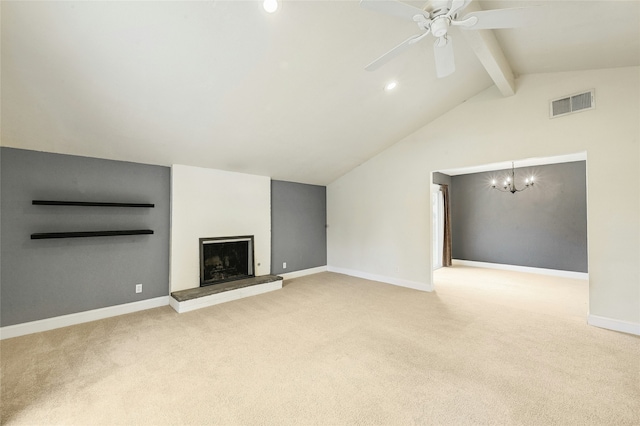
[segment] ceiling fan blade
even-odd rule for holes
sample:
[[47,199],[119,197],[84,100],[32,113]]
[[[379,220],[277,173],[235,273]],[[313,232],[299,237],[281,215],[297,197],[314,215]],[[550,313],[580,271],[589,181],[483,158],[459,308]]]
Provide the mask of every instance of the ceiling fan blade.
[[454,14],[458,12],[458,11],[462,9],[467,5],[468,1],[469,0],[452,0],[451,7],[449,11],[447,12],[447,16],[451,17],[456,15]]
[[423,10],[405,3],[402,3],[396,0],[360,0],[360,6],[366,9],[394,16],[408,20],[413,21],[415,15],[421,15],[428,19],[429,17],[429,13]]
[[478,21],[478,17],[472,16],[467,15],[464,20],[451,20],[450,24],[453,26],[461,26],[466,28],[470,28],[474,26]]
[[466,21],[471,18],[476,18],[477,22],[472,25],[460,25],[464,29],[495,29],[520,27],[532,24],[534,20],[537,11],[535,7],[522,7],[520,8],[514,8],[490,10],[472,12],[464,16],[462,21]]
[[372,62],[365,67],[365,70],[369,71],[373,71],[375,70],[400,54],[407,50],[413,45],[419,41],[427,35],[428,31],[427,32],[420,34],[412,36],[407,39]]
[[455,70],[454,52],[451,38],[447,37],[442,37],[434,42],[434,52],[436,68],[436,74],[438,78],[442,78],[452,74]]

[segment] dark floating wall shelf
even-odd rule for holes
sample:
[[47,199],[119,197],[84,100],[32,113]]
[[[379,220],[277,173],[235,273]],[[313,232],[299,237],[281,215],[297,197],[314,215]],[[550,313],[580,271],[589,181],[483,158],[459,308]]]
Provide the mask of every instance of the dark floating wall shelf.
[[52,239],[69,238],[92,237],[122,236],[133,235],[143,235],[154,234],[154,230],[144,229],[142,230],[131,230],[109,231],[74,232],[37,233],[31,234],[31,239]]
[[70,201],[37,200],[33,200],[31,204],[36,205],[63,206],[87,206],[110,207],[125,207],[148,208],[154,208],[156,204],[144,203],[124,203],[102,202],[92,202]]
[[[72,238],[95,237],[105,237],[154,234],[154,231],[149,229],[142,229],[140,230],[95,231],[71,232],[36,233],[31,234],[31,239],[51,239]],[[32,205],[63,206],[85,206],[108,207],[124,207],[147,208],[152,208],[156,205],[148,203],[125,203],[103,202],[69,201],[43,200],[32,200]]]

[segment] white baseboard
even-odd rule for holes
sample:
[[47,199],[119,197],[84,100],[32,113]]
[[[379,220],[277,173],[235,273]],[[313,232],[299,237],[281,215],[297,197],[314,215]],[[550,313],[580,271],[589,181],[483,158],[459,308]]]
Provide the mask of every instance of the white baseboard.
[[409,288],[428,292],[433,291],[433,287],[426,283],[417,282],[393,277],[390,277],[374,274],[348,269],[329,266],[327,268],[328,272],[333,272],[366,279]]
[[457,259],[453,259],[452,262],[455,265],[469,266],[483,268],[495,269],[512,271],[530,273],[576,279],[587,280],[589,277],[587,273],[540,268],[512,265],[500,264],[463,260]]
[[183,313],[242,298],[264,293],[282,288],[283,279],[275,281],[236,289],[180,302],[169,296],[169,304],[177,313]]
[[597,327],[615,331],[627,333],[629,334],[640,335],[640,323],[636,323],[604,317],[589,314],[587,320],[588,324]]
[[155,298],[102,308],[35,321],[3,327],[0,328],[0,340],[60,328],[107,318],[131,313],[167,305],[169,304],[169,295]]
[[281,276],[284,280],[296,278],[308,275],[310,275],[327,271],[327,265],[318,267],[301,270],[277,275]]

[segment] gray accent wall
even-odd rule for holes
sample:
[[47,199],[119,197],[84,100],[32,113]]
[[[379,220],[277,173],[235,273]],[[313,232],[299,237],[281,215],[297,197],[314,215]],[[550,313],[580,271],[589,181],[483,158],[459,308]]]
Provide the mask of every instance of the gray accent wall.
[[[1,300],[0,325],[6,326],[169,295],[170,168],[165,167],[6,148],[0,148],[0,184],[1,188],[0,296]],[[34,240],[29,239],[32,233],[79,231],[125,230],[127,229],[153,229],[154,235]],[[156,208],[81,207],[32,205],[33,199],[83,201],[154,203]],[[135,294],[135,284],[143,284],[143,293]]]
[[587,250],[586,161],[520,168],[515,168],[517,188],[522,187],[524,178],[533,174],[536,179],[534,187],[521,193],[503,193],[490,188],[491,178],[504,176],[507,171],[489,172],[452,176],[451,194],[452,240],[453,258],[465,260],[588,273]]
[[[326,222],[326,187],[314,185],[272,180],[271,185],[271,224],[272,232],[271,269],[273,274],[282,274],[327,265]],[[287,269],[283,268],[283,262],[287,262]]]

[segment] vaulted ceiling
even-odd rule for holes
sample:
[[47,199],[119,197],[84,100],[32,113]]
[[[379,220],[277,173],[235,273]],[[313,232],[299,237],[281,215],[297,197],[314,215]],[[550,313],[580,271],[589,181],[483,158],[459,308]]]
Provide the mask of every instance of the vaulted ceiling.
[[[263,175],[276,179],[325,185],[511,73],[518,75],[640,65],[640,1],[474,1],[470,6],[486,10],[537,5],[534,24],[516,29],[482,30],[497,41],[498,56],[505,55],[507,75],[484,68],[497,54],[484,55],[472,35],[452,27],[456,72],[446,78],[436,79],[432,42],[424,40],[372,73],[364,70],[364,66],[419,30],[414,23],[361,8],[357,1],[316,1],[284,0],[276,14],[267,14],[258,1],[50,1],[37,2],[1,1],[2,146],[162,165],[181,164]],[[392,79],[399,81],[396,89],[386,93],[383,86]],[[408,1],[412,6],[423,7],[425,2]]]

